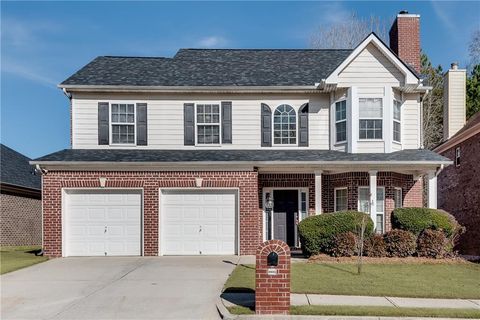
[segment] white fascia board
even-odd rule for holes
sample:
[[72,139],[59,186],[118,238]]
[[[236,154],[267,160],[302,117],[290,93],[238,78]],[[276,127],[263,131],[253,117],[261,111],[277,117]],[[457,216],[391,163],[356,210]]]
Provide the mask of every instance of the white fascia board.
[[341,72],[361,53],[361,51],[365,49],[368,44],[373,43],[404,75],[406,84],[416,84],[418,85],[420,81],[416,75],[410,71],[398,57],[388,48],[385,45],[375,34],[371,33],[363,42],[359,44],[343,62],[325,79],[325,84],[334,84],[338,83],[338,77]]

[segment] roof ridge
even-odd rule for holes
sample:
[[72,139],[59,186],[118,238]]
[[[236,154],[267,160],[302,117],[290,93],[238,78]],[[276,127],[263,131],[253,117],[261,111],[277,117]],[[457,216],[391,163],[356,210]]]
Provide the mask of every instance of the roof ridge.
[[169,60],[174,59],[170,57],[152,56],[121,56],[107,55],[99,56],[99,57],[108,58],[129,58],[146,59],[162,59]]
[[334,49],[332,48],[181,48],[177,51],[187,51],[185,50],[194,51],[353,51],[353,49],[343,48]]

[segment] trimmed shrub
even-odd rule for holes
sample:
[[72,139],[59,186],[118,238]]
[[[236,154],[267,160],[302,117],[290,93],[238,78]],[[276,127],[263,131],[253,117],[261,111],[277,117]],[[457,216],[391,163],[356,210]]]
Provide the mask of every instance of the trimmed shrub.
[[308,217],[300,222],[298,226],[298,229],[303,251],[305,255],[312,255],[320,253],[328,253],[331,247],[331,243],[334,236],[341,233],[350,232],[356,233],[360,228],[363,217],[366,217],[365,237],[371,235],[373,231],[373,223],[369,216],[364,213],[353,211],[340,211],[342,212],[326,213]]
[[356,235],[351,232],[344,232],[346,233],[341,233],[334,236],[330,245],[329,253],[333,256],[338,257],[350,257],[354,255],[356,251]]
[[400,229],[412,232],[417,236],[426,229],[442,230],[448,238],[453,237],[458,230],[461,227],[452,215],[442,210],[426,208],[398,208],[393,211],[392,222],[394,228]]
[[364,256],[373,257],[384,257],[387,255],[386,246],[382,235],[376,234],[370,237],[369,237],[364,240],[363,254]]
[[411,232],[399,229],[395,229],[384,234],[384,240],[386,248],[387,255],[391,257],[406,257],[410,256],[414,254],[416,250],[416,236]]
[[443,231],[427,229],[422,232],[418,238],[417,243],[417,254],[420,256],[434,258],[441,258],[445,256],[446,252],[445,247],[446,249],[447,239]]

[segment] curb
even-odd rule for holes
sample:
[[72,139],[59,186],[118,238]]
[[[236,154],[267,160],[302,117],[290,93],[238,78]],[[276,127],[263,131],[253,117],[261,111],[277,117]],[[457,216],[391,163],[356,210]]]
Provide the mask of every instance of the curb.
[[216,306],[218,312],[221,318],[221,319],[228,320],[233,320],[238,318],[239,317],[238,315],[234,315],[230,313],[223,303],[223,299],[221,297],[217,297]]

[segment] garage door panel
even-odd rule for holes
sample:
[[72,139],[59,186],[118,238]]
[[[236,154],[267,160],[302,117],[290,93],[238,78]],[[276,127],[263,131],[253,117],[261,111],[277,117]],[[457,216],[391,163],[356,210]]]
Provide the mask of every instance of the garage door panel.
[[161,200],[160,235],[161,233],[160,247],[163,254],[170,255],[227,254],[235,254],[236,216],[236,191],[232,190],[168,190],[162,192]]
[[115,255],[141,255],[141,193],[137,191],[109,190],[95,191],[91,190],[67,192],[67,202],[65,223],[66,241],[66,256],[94,256]]

